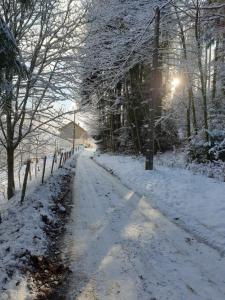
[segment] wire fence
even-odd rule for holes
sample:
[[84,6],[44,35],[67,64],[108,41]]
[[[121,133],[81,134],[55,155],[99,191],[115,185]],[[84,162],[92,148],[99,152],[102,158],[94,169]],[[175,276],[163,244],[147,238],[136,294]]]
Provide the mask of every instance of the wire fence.
[[[58,169],[62,167],[68,158],[70,158],[75,152],[79,152],[82,148],[81,146],[77,146],[74,150],[67,151],[63,151],[52,153],[42,157],[31,157],[23,163],[16,163],[15,170],[15,189],[17,194],[21,191],[21,202],[23,201],[26,193],[28,191],[42,183],[52,174]],[[7,198],[7,172],[3,170],[0,174],[0,202],[5,202]]]

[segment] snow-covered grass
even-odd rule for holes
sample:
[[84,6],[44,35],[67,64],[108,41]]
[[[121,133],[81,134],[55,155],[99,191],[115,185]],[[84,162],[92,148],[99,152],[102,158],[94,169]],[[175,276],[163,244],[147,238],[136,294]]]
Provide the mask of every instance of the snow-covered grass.
[[[225,183],[202,175],[195,175],[191,170],[183,169],[181,163],[179,167],[175,167],[175,161],[172,167],[165,166],[163,163],[156,160],[156,167],[154,171],[144,171],[144,157],[139,158],[128,156],[103,154],[99,155],[95,154],[95,160],[107,168],[112,170],[125,184],[140,194],[147,196],[152,205],[158,208],[166,215],[178,223],[187,230],[192,232],[198,237],[219,250],[225,253]],[[169,158],[167,162],[169,166]]]
[[[42,179],[44,159],[40,157],[36,165],[34,158],[32,161],[31,159],[30,172],[28,178],[27,184],[27,188],[26,193],[28,194],[32,192],[37,186],[41,184]],[[15,178],[15,192],[18,198],[20,197],[26,168],[26,164],[21,165],[21,163],[16,160],[15,163],[15,170],[14,174]],[[7,201],[7,172],[5,167],[4,169],[0,169],[0,213],[2,208]],[[44,178],[45,182],[51,174],[52,165],[53,159],[53,154],[47,154],[46,157],[45,175]],[[61,154],[58,154],[55,159],[53,170],[53,174],[57,171],[59,166]],[[77,155],[84,149],[81,146],[76,148],[76,153]],[[64,151],[70,151],[69,147],[68,149],[64,149]]]
[[185,150],[186,149],[178,149],[180,150],[170,151],[161,154],[157,154],[156,159],[156,164],[173,168],[181,168],[190,170],[195,174],[199,174],[204,175],[208,177],[217,179],[224,182],[225,180],[225,162],[218,160],[220,161],[214,161],[206,163],[188,162],[187,158],[187,154]]
[[194,162],[187,165],[187,168],[193,172],[195,174],[200,174],[205,175],[211,178],[214,178],[223,182],[225,182],[225,162],[221,161],[212,161],[214,162],[202,163],[196,163]]
[[[33,191],[35,187],[39,185],[41,183],[43,170],[43,166],[44,160],[43,158],[39,158],[39,160],[37,164],[36,165],[34,161],[31,161],[30,169],[30,173],[28,177],[27,186],[27,191],[28,193]],[[22,188],[25,173],[26,165],[21,165],[20,163],[16,162],[15,171],[15,183],[16,193],[19,194]],[[0,212],[1,210],[1,204],[6,202],[7,200],[7,174],[6,170],[0,170]],[[50,154],[48,155],[47,155],[45,171],[45,181],[51,174],[51,170],[52,166],[53,156],[54,155]],[[53,172],[55,172],[58,168],[60,157],[60,155],[57,155],[55,163],[54,162]]]
[[45,184],[41,185],[26,197],[22,206],[20,203],[20,197],[16,196],[3,205],[1,213],[0,236],[0,299],[20,300],[27,299],[26,280],[26,275],[21,271],[26,264],[29,256],[37,256],[44,255],[47,250],[48,244],[48,239],[45,230],[45,218],[51,222],[56,222],[56,217],[55,212],[52,208],[58,205],[60,210],[62,207],[60,201],[68,179],[71,175],[72,167],[74,167],[73,160],[68,160],[64,167],[55,172],[55,174],[48,179]]

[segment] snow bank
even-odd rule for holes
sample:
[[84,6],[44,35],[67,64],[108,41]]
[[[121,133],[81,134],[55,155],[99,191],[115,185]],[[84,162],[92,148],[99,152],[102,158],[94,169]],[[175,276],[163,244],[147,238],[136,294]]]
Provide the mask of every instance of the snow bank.
[[224,182],[225,180],[225,162],[221,161],[222,160],[213,161],[205,163],[189,162],[187,162],[187,154],[185,149],[180,149],[182,150],[168,151],[166,152],[161,154],[157,154],[156,158],[155,158],[157,166],[158,165],[160,165],[173,168],[180,168],[187,169],[192,171],[192,173],[197,174],[205,175],[211,178],[214,178]]
[[74,167],[74,160],[70,160],[52,176],[48,180],[45,184],[41,185],[25,198],[23,205],[20,204],[19,197],[12,198],[9,202],[5,204],[4,208],[1,212],[0,237],[0,290],[1,300],[10,299],[22,300],[27,299],[26,276],[23,271],[26,264],[29,264],[29,257],[44,255],[47,250],[48,244],[48,239],[45,230],[45,223],[46,219],[51,222],[57,222],[54,207],[60,200],[66,191],[65,187],[72,172],[72,167]]
[[95,155],[96,161],[112,171],[127,185],[139,193],[148,197],[149,201],[156,207],[160,209],[163,213],[181,225],[185,229],[194,233],[195,235],[223,253],[225,252],[225,183],[200,175],[195,175],[191,171],[180,168],[162,166],[156,163],[156,167],[154,171],[144,171],[144,158],[139,158],[128,156],[115,156],[107,154],[101,155]]

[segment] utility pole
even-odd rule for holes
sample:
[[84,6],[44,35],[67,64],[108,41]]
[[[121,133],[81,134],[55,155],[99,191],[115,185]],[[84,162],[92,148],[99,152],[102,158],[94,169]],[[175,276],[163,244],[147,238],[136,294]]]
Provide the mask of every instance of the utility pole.
[[152,80],[152,85],[153,87],[151,91],[151,96],[149,108],[149,117],[150,119],[149,124],[147,128],[147,141],[146,158],[145,169],[148,170],[153,170],[154,164],[154,148],[155,126],[155,110],[156,106],[159,102],[161,91],[161,82],[159,66],[159,47],[160,25],[160,8],[157,6],[155,14],[155,19],[154,42],[153,57],[152,64],[153,70],[152,75],[153,73]]
[[75,115],[76,113],[74,109],[74,122],[73,135],[73,154],[75,150],[75,138],[76,140],[75,131],[76,126],[75,121]]

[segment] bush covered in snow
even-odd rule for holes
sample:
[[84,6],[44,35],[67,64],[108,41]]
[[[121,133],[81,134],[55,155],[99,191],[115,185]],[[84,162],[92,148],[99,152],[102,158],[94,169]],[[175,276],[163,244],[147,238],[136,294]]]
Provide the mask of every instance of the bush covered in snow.
[[189,158],[191,161],[195,161],[200,163],[205,162],[217,160],[220,160],[225,161],[225,131],[223,130],[214,130],[210,132],[209,133],[210,140],[209,142],[205,142],[201,135],[202,135],[202,131],[199,135],[193,137],[190,143],[188,150],[188,154]]

